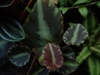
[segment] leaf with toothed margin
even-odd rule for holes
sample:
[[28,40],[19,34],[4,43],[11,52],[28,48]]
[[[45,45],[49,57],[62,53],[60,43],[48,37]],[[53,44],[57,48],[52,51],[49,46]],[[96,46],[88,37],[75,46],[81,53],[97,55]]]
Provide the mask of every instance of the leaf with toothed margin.
[[63,29],[63,17],[61,13],[57,7],[49,0],[37,0],[36,4],[34,6],[34,8],[33,8],[31,13],[30,13],[23,26],[24,29],[26,34],[26,39],[22,42],[30,47],[35,48],[36,52],[40,57],[41,54],[43,49],[48,42],[52,42],[56,44],[58,44],[62,41]]
[[86,29],[85,29],[83,25],[79,24],[76,24],[76,25],[69,27],[66,32],[65,32],[63,36],[63,40],[66,44],[73,45],[79,45],[84,42],[84,40],[88,37],[88,33]]
[[48,43],[45,47],[42,54],[44,58],[44,65],[49,69],[52,71],[54,71],[58,68],[62,66],[63,62],[63,58],[62,53],[59,46],[56,45],[52,43]]
[[65,75],[67,75],[73,72],[78,68],[79,64],[76,62],[75,58],[75,54],[72,48],[70,47],[63,47],[62,51],[64,59],[64,63],[63,63],[62,67],[58,68],[57,71],[59,73]]
[[35,64],[34,62],[34,66],[32,67],[30,72],[29,75],[49,75],[50,71],[50,70],[47,69],[39,64],[37,60]]
[[0,38],[1,38],[8,41],[13,42],[17,42],[24,39],[25,37],[24,31],[20,23],[16,20],[10,17],[5,16],[7,17],[4,16],[0,16]]
[[9,59],[11,62],[12,63],[17,66],[23,67],[22,66],[24,65],[29,61],[30,57],[30,52],[29,54],[30,48],[29,47],[20,45],[13,45],[10,49],[10,50],[7,55]]

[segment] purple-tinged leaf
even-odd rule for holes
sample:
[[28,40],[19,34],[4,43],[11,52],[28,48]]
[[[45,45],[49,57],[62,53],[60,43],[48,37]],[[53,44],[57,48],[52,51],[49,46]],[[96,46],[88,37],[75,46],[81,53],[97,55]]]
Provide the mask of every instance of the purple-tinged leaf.
[[70,47],[65,47],[61,50],[63,51],[62,54],[63,52],[64,61],[62,67],[58,68],[57,71],[59,73],[63,75],[67,75],[73,72],[77,69],[79,65],[76,61],[75,58],[75,54],[72,48]]
[[43,51],[44,63],[45,66],[52,71],[55,71],[56,69],[61,67],[63,63],[63,58],[62,53],[59,47],[59,46],[56,45],[52,43],[48,43],[44,49]]

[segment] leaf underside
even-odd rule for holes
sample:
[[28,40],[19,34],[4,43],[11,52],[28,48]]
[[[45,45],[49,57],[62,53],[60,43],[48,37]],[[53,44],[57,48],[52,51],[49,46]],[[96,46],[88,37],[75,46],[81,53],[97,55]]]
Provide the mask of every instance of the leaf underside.
[[79,45],[84,42],[84,40],[88,37],[88,33],[86,29],[84,28],[85,27],[80,24],[75,24],[77,25],[72,26],[69,28],[67,30],[64,34],[63,36],[63,40],[66,44],[73,45]]
[[50,43],[48,43],[44,49],[43,51],[44,63],[45,66],[52,71],[54,71],[58,68],[62,66],[63,62],[63,58],[62,53],[60,49],[57,45]]
[[30,52],[29,54],[30,48],[26,46],[17,45],[13,45],[10,49],[10,50],[7,55],[9,59],[11,62],[12,63],[17,66],[23,67],[22,66],[24,65],[29,61],[30,57]]
[[23,27],[26,33],[26,38],[23,42],[23,43],[28,45],[29,46],[33,48],[33,47],[35,48],[38,55],[41,55],[42,51],[44,47],[48,42],[52,42],[57,44],[61,42],[63,33],[63,18],[59,10],[58,9],[51,1],[47,0],[37,0],[36,5],[35,3],[33,10],[32,8],[32,12],[29,15],[24,24]]

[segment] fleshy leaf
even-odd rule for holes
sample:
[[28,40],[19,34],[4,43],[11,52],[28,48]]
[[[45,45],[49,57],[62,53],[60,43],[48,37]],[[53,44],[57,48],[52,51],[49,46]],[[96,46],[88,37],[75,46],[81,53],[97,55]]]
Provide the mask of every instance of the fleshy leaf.
[[90,75],[99,75],[100,73],[100,63],[98,58],[94,56],[89,56],[87,60],[89,69]]
[[15,42],[19,41],[23,39],[24,39],[25,36],[24,31],[20,23],[14,19],[10,17],[2,17],[1,15],[0,20],[0,38],[1,38],[8,41]]
[[98,46],[94,46],[90,47],[90,50],[99,57],[100,57],[100,45],[96,45]]
[[63,66],[57,69],[57,72],[64,75],[67,75],[73,72],[77,69],[79,65],[76,61],[75,58],[75,54],[72,48],[68,47],[64,47],[62,50],[63,52],[64,61]]
[[29,74],[30,75],[49,75],[50,70],[49,70],[42,66],[37,62],[36,62],[34,66],[32,68]]
[[76,24],[76,25],[69,27],[66,32],[65,32],[63,36],[63,40],[66,44],[73,45],[79,45],[84,42],[84,40],[88,37],[88,33],[86,29],[84,28],[85,27],[80,24]]
[[91,55],[91,52],[88,47],[84,47],[86,48],[83,48],[79,55],[77,56],[76,60],[80,65],[86,58],[87,60],[87,57]]
[[6,55],[9,49],[13,44],[12,42],[9,42],[5,40],[1,39],[0,40],[0,60],[2,60]]
[[58,68],[62,66],[63,62],[63,58],[62,53],[60,49],[57,45],[50,43],[48,43],[45,47],[43,51],[44,63],[45,66],[52,71],[54,71]]
[[11,62],[12,63],[17,66],[23,67],[22,66],[24,65],[29,61],[30,57],[30,52],[29,54],[30,48],[29,47],[20,45],[13,45],[10,49],[10,50],[7,55],[9,59]]
[[52,42],[58,44],[62,41],[63,29],[63,18],[61,13],[55,5],[49,0],[37,0],[36,5],[35,3],[33,10],[32,8],[32,12],[29,15],[24,24],[23,27],[26,33],[26,39],[22,42],[27,45],[28,45],[28,46],[36,49],[36,53],[39,55],[41,55],[43,49],[48,42]]
[[95,15],[93,12],[94,11],[90,11],[87,16],[87,18],[85,18],[85,20],[83,22],[84,27],[86,28],[90,36],[91,35],[94,33],[95,28],[96,28],[98,23],[97,20],[96,16]]
[[14,1],[15,0],[0,0],[0,7],[7,7],[11,5]]

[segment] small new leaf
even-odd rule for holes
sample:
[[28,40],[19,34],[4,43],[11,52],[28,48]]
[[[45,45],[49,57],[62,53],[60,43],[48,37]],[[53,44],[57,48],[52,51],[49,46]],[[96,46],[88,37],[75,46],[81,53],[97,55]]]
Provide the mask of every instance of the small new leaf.
[[59,47],[56,45],[52,43],[48,43],[45,47],[43,51],[44,63],[45,66],[52,71],[55,71],[56,69],[61,67],[63,63],[63,58],[62,53]]
[[88,33],[86,29],[85,29],[83,25],[79,24],[76,24],[76,25],[69,27],[66,32],[65,32],[63,36],[63,40],[66,44],[71,45],[79,45],[84,42],[84,40],[88,37]]

